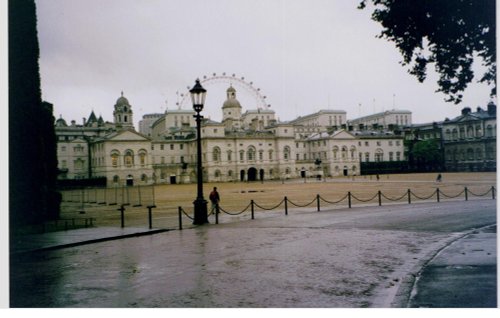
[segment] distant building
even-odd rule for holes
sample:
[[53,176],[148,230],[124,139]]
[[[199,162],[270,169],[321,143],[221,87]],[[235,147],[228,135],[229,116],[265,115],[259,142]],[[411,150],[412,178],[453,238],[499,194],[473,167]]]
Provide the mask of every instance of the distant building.
[[[203,153],[203,180],[212,182],[271,180],[304,177],[329,177],[359,175],[363,173],[361,162],[405,161],[402,135],[381,128],[360,130],[347,125],[346,112],[339,110],[323,110],[285,122],[279,122],[273,109],[249,109],[244,112],[233,86],[226,90],[226,99],[222,104],[222,122],[203,119],[201,130]],[[93,113],[78,126],[74,121],[68,126],[62,117],[56,121],[56,133],[58,137],[58,153],[60,177],[69,179],[102,177],[111,185],[166,183],[185,183],[196,182],[196,126],[193,110],[175,109],[161,113],[144,115],[136,132],[132,124],[133,113],[131,105],[122,93],[114,105],[114,121],[110,123],[96,117]]]
[[155,113],[153,114],[148,114],[144,115],[142,120],[139,121],[139,132],[145,136],[150,137],[151,137],[152,133],[152,129],[151,128],[153,123],[164,115],[163,113]]
[[462,109],[461,115],[450,120],[445,120],[442,124],[442,129],[444,133],[444,140],[445,166],[448,171],[496,171],[496,105],[490,102],[485,110],[480,107],[473,113],[469,107]]
[[407,110],[389,110],[383,112],[377,113],[370,115],[361,117],[354,119],[348,121],[348,125],[353,127],[353,129],[362,130],[366,129],[373,130],[387,129],[392,130],[398,127],[412,126],[412,113]]

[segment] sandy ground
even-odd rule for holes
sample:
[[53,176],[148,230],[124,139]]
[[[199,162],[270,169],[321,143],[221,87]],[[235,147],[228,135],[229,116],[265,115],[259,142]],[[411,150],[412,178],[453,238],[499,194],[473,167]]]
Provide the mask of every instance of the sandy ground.
[[[348,205],[346,196],[349,191],[353,195],[352,206],[371,205],[378,205],[378,190],[384,195],[382,205],[394,203],[409,203],[406,195],[409,188],[414,195],[433,201],[437,200],[435,193],[439,187],[441,200],[451,200],[453,196],[460,195],[454,200],[464,200],[464,188],[467,187],[470,200],[484,197],[474,196],[486,193],[496,184],[496,173],[443,173],[442,182],[436,182],[437,173],[427,174],[408,174],[380,175],[379,181],[375,176],[366,176],[330,178],[319,181],[315,179],[295,179],[280,181],[223,183],[204,183],[204,198],[208,200],[208,196],[213,187],[216,185],[221,196],[221,208],[231,214],[237,214],[243,211],[237,218],[250,218],[249,205],[252,199],[256,204],[255,209],[256,213],[283,213],[285,195],[289,201],[288,208],[293,209],[295,205],[306,206],[316,210],[316,196],[320,194],[322,206],[327,206],[328,202],[339,202],[335,206],[344,207]],[[93,217],[97,226],[106,225],[120,226],[120,213],[118,209],[121,204],[126,204],[125,219],[126,226],[148,226],[148,205],[155,205],[153,212],[153,227],[178,227],[178,207],[182,207],[187,215],[193,216],[193,202],[196,197],[196,184],[180,184],[119,188],[75,190],[63,192],[62,219]],[[220,222],[227,222],[232,216],[222,213]],[[420,201],[416,196],[412,196],[412,203]],[[191,223],[187,217],[183,217],[185,225]],[[277,206],[276,210],[269,212],[260,208],[270,209]],[[491,192],[485,196],[491,197]]]

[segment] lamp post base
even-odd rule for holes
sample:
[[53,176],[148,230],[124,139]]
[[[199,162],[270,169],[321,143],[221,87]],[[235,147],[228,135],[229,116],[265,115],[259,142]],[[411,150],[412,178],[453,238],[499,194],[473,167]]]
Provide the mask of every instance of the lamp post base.
[[202,225],[208,223],[207,202],[206,200],[197,198],[193,203],[194,203],[194,217],[193,224],[196,225]]

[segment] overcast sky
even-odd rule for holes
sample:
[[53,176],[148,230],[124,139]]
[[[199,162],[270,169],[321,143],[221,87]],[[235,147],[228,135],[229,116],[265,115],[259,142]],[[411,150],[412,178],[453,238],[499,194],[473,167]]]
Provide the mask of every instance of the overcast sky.
[[[68,122],[73,119],[79,123],[93,111],[108,121],[112,121],[113,106],[123,91],[133,108],[135,124],[146,114],[163,112],[167,109],[177,109],[176,103],[198,77],[226,74],[253,83],[251,87],[258,88],[279,119],[284,121],[322,109],[346,110],[348,119],[395,108],[409,110],[413,113],[413,123],[438,121],[458,116],[462,107],[486,107],[489,100],[489,88],[484,85],[474,84],[465,92],[464,103],[457,105],[444,102],[445,95],[436,93],[436,74],[429,74],[427,83],[421,84],[400,65],[401,57],[393,43],[376,38],[382,28],[370,19],[371,9],[360,10],[356,8],[359,1],[350,0],[107,0],[36,0],[40,49],[40,65],[43,99],[54,104],[54,115],[58,118],[61,114]],[[230,81],[212,80],[203,84],[208,92],[204,114],[215,120],[221,120],[221,108]],[[252,91],[236,79],[233,83],[244,111],[260,106]],[[188,101],[183,108],[192,108]]]

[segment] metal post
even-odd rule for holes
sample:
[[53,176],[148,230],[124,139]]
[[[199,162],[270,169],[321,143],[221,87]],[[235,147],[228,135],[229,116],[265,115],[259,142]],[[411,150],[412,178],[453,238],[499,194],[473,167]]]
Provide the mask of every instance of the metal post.
[[148,217],[149,225],[149,229],[152,229],[152,208],[156,208],[156,206],[152,205],[151,206],[147,206],[148,210]]
[[179,205],[178,210],[178,214],[179,226],[179,230],[182,230],[182,209]]
[[254,217],[254,200],[251,200],[251,218],[253,221]]
[[288,201],[286,195],[284,199],[285,207],[285,215],[288,215]]
[[411,191],[409,188],[407,192],[408,194],[408,204],[411,204]]
[[318,193],[316,198],[317,200],[317,210],[319,213],[320,209],[320,196]]
[[468,201],[468,191],[466,186],[464,190],[465,196],[465,200]]
[[383,205],[382,204],[381,192],[379,189],[378,194],[378,196],[379,206]]
[[121,212],[121,228],[124,228],[124,214],[125,208],[123,204],[122,204],[120,208],[117,210]]
[[348,207],[351,208],[351,193],[349,190],[348,195]]
[[194,202],[194,219],[193,224],[200,225],[208,223],[207,202],[203,197],[203,182],[202,159],[201,134],[201,119],[203,118],[198,111],[194,117],[196,118],[197,132],[197,196]]
[[438,187],[436,191],[437,197],[437,202],[440,202],[440,191]]
[[495,187],[493,186],[491,188],[492,194],[492,198],[494,201],[495,197]]
[[218,221],[219,213],[219,206],[217,203],[215,206],[215,223],[218,224],[219,224],[219,219]]

